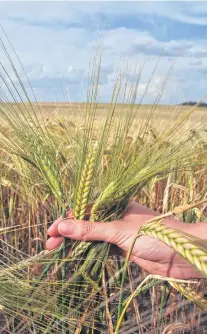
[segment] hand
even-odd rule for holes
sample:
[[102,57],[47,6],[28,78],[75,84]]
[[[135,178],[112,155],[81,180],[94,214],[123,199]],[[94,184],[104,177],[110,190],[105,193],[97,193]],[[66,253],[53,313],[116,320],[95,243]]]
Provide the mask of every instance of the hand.
[[[104,241],[118,246],[123,256],[126,255],[131,245],[141,226],[147,221],[158,215],[156,212],[146,207],[135,202],[131,202],[122,220],[120,220],[109,222],[96,222],[72,220],[70,211],[66,220],[64,220],[60,217],[48,230],[48,234],[51,238],[47,240],[47,249],[52,250],[60,245],[65,237],[77,240],[88,241]],[[149,273],[154,274],[182,279],[197,278],[202,278],[201,274],[171,248],[159,240],[146,236],[141,236],[136,241],[131,255],[130,260],[137,263],[141,267]],[[183,224],[174,220],[167,219],[163,222],[170,227],[182,230],[184,230],[189,233],[188,229],[191,224]]]

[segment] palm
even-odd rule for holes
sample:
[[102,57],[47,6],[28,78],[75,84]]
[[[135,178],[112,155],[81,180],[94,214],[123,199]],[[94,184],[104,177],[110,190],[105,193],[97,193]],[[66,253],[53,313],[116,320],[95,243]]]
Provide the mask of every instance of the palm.
[[[184,270],[187,269],[188,275],[189,278],[189,270],[192,270],[192,278],[195,274],[195,271],[190,264],[178,255],[176,253],[173,249],[164,244],[159,240],[146,236],[137,238],[137,239],[133,248],[131,258],[130,256],[131,261],[135,262],[145,270],[151,273],[159,274],[164,276],[183,277]],[[122,221],[121,220],[117,226],[117,232],[110,242],[117,245],[122,251],[125,256],[141,226],[148,220],[152,219],[158,214],[154,211],[135,202],[132,202],[129,207]]]

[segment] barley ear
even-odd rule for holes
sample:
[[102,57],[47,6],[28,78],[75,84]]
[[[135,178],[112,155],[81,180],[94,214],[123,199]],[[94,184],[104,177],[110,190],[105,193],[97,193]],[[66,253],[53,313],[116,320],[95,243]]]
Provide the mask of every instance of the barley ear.
[[165,225],[160,221],[155,221],[153,222],[149,222],[142,227],[139,232],[139,235],[147,235],[162,241],[163,242],[174,249],[179,254],[185,259],[187,260],[195,267],[205,276],[207,276],[207,250],[203,247],[199,247],[198,243],[195,238],[195,241],[192,236],[175,229],[170,228]]
[[207,311],[207,300],[203,297],[201,296],[195,291],[190,287],[185,284],[173,282],[174,281],[169,281],[169,284],[175,289],[185,296],[187,299],[195,304],[201,309],[204,311]]
[[[74,215],[75,218],[80,220],[84,219],[86,210],[88,203],[89,195],[91,187],[91,182],[93,177],[95,158],[95,150],[91,148],[88,155],[82,172],[75,202]],[[71,253],[71,257],[75,257],[76,258],[87,250],[91,244],[92,243],[79,242],[75,243],[75,247],[73,247],[73,249]]]
[[91,183],[93,175],[94,169],[94,164],[95,160],[94,153],[95,153],[93,149],[90,149],[88,156],[87,156],[85,164],[83,168],[77,193],[75,204],[74,213],[74,217],[78,219],[84,219],[85,214],[88,203],[88,199],[91,187]]

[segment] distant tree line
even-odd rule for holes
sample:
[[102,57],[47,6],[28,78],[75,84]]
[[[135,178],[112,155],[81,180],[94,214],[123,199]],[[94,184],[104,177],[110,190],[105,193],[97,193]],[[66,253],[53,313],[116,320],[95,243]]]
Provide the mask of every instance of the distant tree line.
[[[189,106],[193,106],[197,104],[199,102],[195,101],[188,101],[181,103],[178,105]],[[207,107],[207,103],[203,102],[202,102],[197,106],[202,107]]]

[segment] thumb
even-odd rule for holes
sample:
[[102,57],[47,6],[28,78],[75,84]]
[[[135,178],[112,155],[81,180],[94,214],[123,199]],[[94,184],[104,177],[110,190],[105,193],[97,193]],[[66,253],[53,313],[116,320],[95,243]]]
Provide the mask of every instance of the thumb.
[[88,241],[102,241],[114,243],[114,242],[116,238],[118,228],[117,224],[118,223],[114,221],[112,222],[93,222],[81,220],[75,220],[67,219],[59,223],[58,228],[59,235],[69,238],[77,240]]

